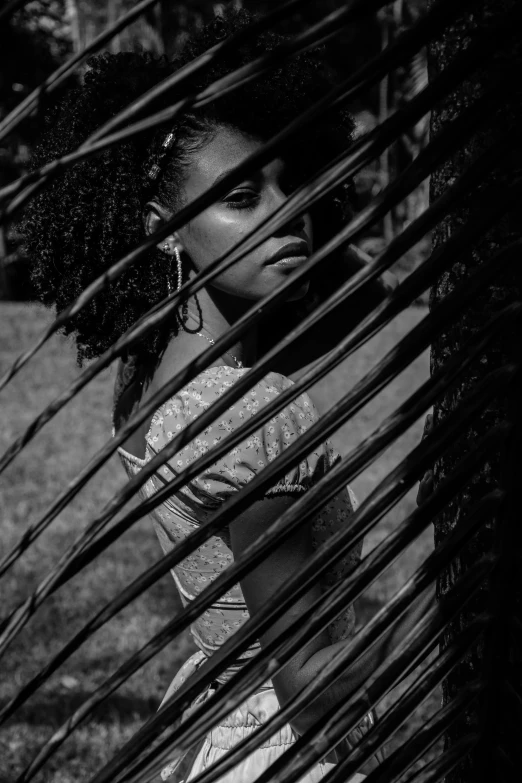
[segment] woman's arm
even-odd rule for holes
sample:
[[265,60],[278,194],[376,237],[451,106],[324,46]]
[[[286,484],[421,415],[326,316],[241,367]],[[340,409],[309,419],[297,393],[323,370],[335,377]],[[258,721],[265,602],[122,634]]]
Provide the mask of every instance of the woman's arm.
[[[431,596],[423,596],[405,616],[399,621],[329,688],[290,722],[296,733],[301,734],[319,720],[336,704],[349,698],[355,691],[391,652],[399,641],[416,623],[425,611]],[[313,554],[311,526],[308,522],[283,543],[255,569],[240,582],[250,615],[255,615],[272,596],[276,595],[283,584],[293,573],[302,571]],[[339,650],[348,645],[351,639],[331,644],[326,629],[305,645],[272,680],[279,700],[282,706],[316,677]],[[294,503],[293,497],[282,496],[258,501],[230,525],[231,541],[235,560],[278,517]],[[299,618],[321,594],[320,584],[316,582],[309,591],[295,602],[260,638],[263,646],[285,632],[291,622]]]
[[[311,703],[305,714],[299,715],[294,729],[301,734],[338,703],[345,700],[359,688],[384,660],[388,658],[400,642],[419,622],[433,602],[433,590],[429,589],[420,596],[403,616],[393,624],[385,634],[376,642],[327,690],[315,701]],[[299,678],[303,687],[317,676],[337,653],[351,642],[350,639],[332,644],[312,655],[299,671]]]

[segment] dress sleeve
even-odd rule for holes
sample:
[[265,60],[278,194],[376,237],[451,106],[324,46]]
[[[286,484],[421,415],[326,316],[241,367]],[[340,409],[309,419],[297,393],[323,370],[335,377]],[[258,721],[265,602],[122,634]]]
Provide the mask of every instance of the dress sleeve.
[[[267,422],[194,478],[182,489],[183,501],[210,509],[215,508],[239,490],[313,425],[319,418],[317,410],[308,394],[301,394]],[[185,427],[193,421],[230,387],[246,370],[218,366],[201,374],[157,411],[153,418],[147,438],[147,447],[151,455],[160,451]],[[168,480],[225,439],[240,426],[248,421],[294,382],[276,373],[269,373],[264,379],[232,405],[193,440],[172,457],[158,472],[162,481]],[[326,440],[264,493],[268,497],[281,494],[299,495],[315,484],[329,469],[335,460],[335,454]]]

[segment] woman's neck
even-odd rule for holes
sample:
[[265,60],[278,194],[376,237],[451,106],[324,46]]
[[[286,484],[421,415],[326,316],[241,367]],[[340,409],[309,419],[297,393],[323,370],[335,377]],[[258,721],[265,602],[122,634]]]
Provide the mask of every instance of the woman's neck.
[[[252,303],[248,300],[242,300],[236,297],[232,297],[217,290],[208,291],[205,287],[197,293],[199,308],[193,296],[187,303],[190,317],[189,326],[192,330],[196,327],[202,328],[207,335],[216,341],[228,332],[233,325],[239,320],[250,307]],[[253,327],[239,340],[227,349],[226,353],[233,356],[246,367],[252,366],[257,359],[258,351],[258,327]]]

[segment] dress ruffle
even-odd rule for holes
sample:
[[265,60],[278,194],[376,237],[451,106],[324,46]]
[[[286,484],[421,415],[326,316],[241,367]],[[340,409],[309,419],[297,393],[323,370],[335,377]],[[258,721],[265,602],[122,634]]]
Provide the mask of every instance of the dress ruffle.
[[[250,697],[212,729],[203,742],[173,758],[161,771],[161,779],[169,783],[187,783],[216,762],[240,742],[250,736],[279,710],[279,703],[273,687],[265,687]],[[245,759],[218,779],[218,783],[252,783],[296,741],[297,737],[289,724],[285,724],[271,736],[267,738]],[[186,681],[205,661],[205,655],[200,650],[185,662],[174,678],[160,706],[167,702]],[[300,779],[300,783],[318,783],[335,765],[328,762],[320,762]],[[210,686],[196,699],[181,720],[196,707],[205,702],[215,691]],[[353,733],[354,739],[359,739],[371,728],[373,721],[370,716]],[[364,780],[365,775],[357,773],[345,783],[358,783]]]

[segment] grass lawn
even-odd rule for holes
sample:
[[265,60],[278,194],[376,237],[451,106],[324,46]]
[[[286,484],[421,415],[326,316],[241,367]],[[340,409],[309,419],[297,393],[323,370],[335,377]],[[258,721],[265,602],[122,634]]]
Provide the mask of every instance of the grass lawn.
[[[180,606],[172,578],[165,577],[90,639],[15,715],[0,733],[0,783],[12,783],[41,745],[103,680],[172,618]],[[107,370],[49,423],[0,478],[0,547],[5,553],[109,437],[113,370]],[[10,648],[2,664],[0,703],[4,703],[35,674],[92,615],[159,557],[160,551],[149,522],[143,519],[83,572],[52,596],[41,608]],[[84,783],[126,741],[155,710],[175,671],[196,647],[187,633],[173,642],[105,702],[57,752],[34,780],[52,783]],[[34,588],[60,556],[124,482],[124,472],[114,457],[2,580],[3,617]],[[34,416],[78,375],[71,343],[61,337],[52,340],[0,395],[0,445],[2,453]],[[337,401],[427,313],[423,308],[411,308],[403,314],[311,391],[321,410]],[[339,452],[347,454],[428,377],[429,359],[427,351],[333,437]],[[41,333],[50,316],[37,305],[0,303],[0,374]],[[363,622],[393,594],[433,547],[430,528],[359,601],[359,617]],[[351,484],[360,500],[421,440],[423,418]],[[416,487],[379,524],[365,542],[365,552],[381,540],[402,519],[415,508]],[[390,744],[394,747],[440,704],[437,692]],[[393,693],[386,698],[387,705],[395,698]]]

